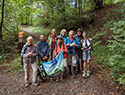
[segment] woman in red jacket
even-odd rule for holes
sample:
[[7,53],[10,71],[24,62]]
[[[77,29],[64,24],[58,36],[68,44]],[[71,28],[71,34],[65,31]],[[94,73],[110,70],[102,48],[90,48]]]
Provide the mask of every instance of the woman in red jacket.
[[[55,47],[55,56],[57,56],[60,52],[61,51],[63,50],[64,64],[64,70],[65,70],[63,74],[61,75],[64,75],[65,72],[69,72],[67,70],[67,52],[68,52],[66,44],[63,42],[63,37],[61,36],[57,36],[57,39],[58,43]],[[62,80],[63,76],[61,76],[61,78]],[[60,78],[56,79],[59,80],[59,79]]]

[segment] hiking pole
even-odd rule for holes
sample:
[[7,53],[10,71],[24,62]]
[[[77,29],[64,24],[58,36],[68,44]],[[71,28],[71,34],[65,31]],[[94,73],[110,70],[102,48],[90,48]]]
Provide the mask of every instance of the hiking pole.
[[28,89],[30,86],[30,71],[31,63],[32,59],[31,61],[31,55],[30,57],[30,63],[28,65]]
[[[31,67],[30,69],[32,62],[32,56],[30,56],[30,63],[28,65],[28,89],[30,86],[30,71]],[[31,50],[32,52],[32,47]]]

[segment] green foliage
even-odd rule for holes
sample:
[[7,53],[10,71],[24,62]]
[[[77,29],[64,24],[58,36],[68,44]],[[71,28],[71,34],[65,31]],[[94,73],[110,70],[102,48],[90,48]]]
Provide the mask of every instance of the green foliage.
[[112,69],[112,74],[114,78],[118,78],[117,79],[121,84],[125,84],[125,79],[124,75],[125,69],[125,25],[124,27],[125,23],[125,19],[123,19],[117,22],[114,22],[113,24],[113,28],[110,29],[113,30],[114,34],[113,36],[112,34],[112,40],[109,40],[110,44],[108,47],[109,47],[110,52],[110,56],[109,60],[108,60]]
[[[116,78],[117,82],[117,83],[122,84],[124,85],[125,83],[125,73],[124,75],[125,69],[125,55],[124,57],[125,53],[125,22],[123,8],[124,10],[124,3],[122,7],[121,5],[121,9],[117,10],[119,9],[111,9],[111,11],[115,12],[115,16],[114,16],[108,20],[109,21],[105,23],[103,27],[104,28],[101,28],[99,33],[97,33],[92,37],[94,45],[93,44],[94,48],[93,56],[96,56],[96,61],[94,60],[96,63],[100,63],[106,66],[110,71],[110,73],[115,80]],[[103,38],[104,36],[108,38],[106,39],[105,39],[108,43],[105,45],[101,44],[104,43]],[[115,18],[117,17],[117,19],[113,19]],[[114,82],[115,84],[116,82],[116,81]]]
[[22,70],[21,59],[20,55],[15,55],[14,57],[15,59],[9,64],[8,65],[11,70],[10,71],[11,73],[15,73],[21,71]]
[[34,27],[30,26],[26,28],[28,29],[28,30],[34,33],[41,34],[43,34],[47,36],[51,33],[51,30],[49,28],[45,28],[38,26]]

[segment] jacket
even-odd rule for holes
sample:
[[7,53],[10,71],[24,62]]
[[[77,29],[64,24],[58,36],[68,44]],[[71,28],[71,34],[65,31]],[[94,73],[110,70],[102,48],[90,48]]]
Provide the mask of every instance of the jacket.
[[68,51],[67,48],[66,44],[62,43],[61,46],[61,47],[60,49],[59,43],[58,43],[55,48],[55,56],[57,56],[60,52],[61,51],[63,50],[63,57],[66,58],[67,56]]
[[59,35],[63,37],[63,42],[65,42],[67,38],[67,34],[64,38],[61,34]]
[[[52,35],[49,35],[48,40],[50,48],[52,47]],[[56,37],[55,36],[55,46],[57,43]]]
[[68,55],[72,49],[73,50],[73,54],[76,54],[76,49],[80,48],[80,45],[78,41],[73,37],[73,41],[71,41],[69,37],[68,37],[65,42],[66,44],[70,44],[74,43],[78,45],[78,47],[77,47],[73,45],[72,47],[69,46],[67,47],[68,51]]
[[92,50],[92,43],[88,37],[86,40],[82,39],[80,43],[82,49],[83,47],[85,51],[86,50],[87,50],[91,47]]
[[44,58],[46,55],[48,59],[49,57],[49,47],[50,49],[48,42],[46,40],[43,42],[40,40],[37,44],[37,48],[38,56],[42,57],[40,58]]
[[34,63],[36,61],[37,51],[35,46],[33,45],[35,44],[29,45],[27,42],[23,47],[21,53],[21,55],[23,58],[24,59],[23,62],[26,63],[30,62],[30,56],[29,58],[28,53],[32,52],[33,56],[31,58],[32,63]]
[[78,36],[77,34],[73,36],[80,44],[80,40],[81,41],[83,37],[82,36]]

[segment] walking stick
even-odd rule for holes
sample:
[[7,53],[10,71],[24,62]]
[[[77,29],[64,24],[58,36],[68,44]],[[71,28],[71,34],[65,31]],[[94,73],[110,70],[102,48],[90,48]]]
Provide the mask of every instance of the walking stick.
[[[30,56],[30,63],[28,65],[28,89],[30,86],[30,72],[32,61],[32,56]],[[31,50],[32,52],[32,47]]]
[[30,73],[31,61],[31,55],[30,57],[30,63],[28,65],[28,87],[30,87]]

